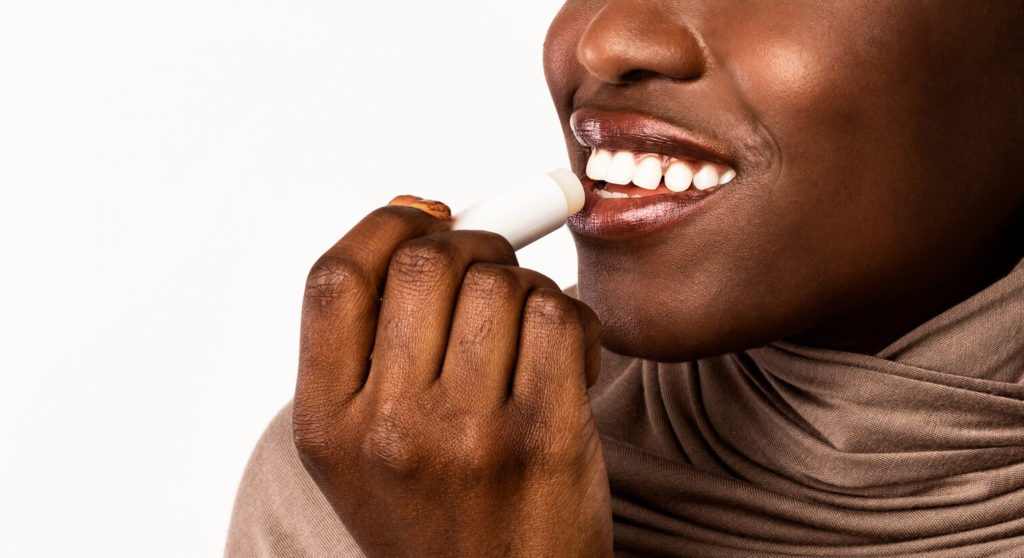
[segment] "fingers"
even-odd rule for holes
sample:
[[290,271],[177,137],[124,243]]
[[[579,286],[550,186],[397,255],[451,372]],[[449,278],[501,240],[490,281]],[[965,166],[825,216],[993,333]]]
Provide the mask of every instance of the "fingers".
[[408,241],[397,250],[391,260],[379,315],[373,361],[367,383],[374,393],[393,394],[420,389],[436,380],[441,369],[449,337],[455,303],[467,269],[474,263],[481,262],[511,266],[517,263],[514,251],[505,239],[496,234],[480,231],[450,231]]
[[514,373],[512,397],[548,407],[571,408],[586,393],[586,388],[596,380],[599,369],[599,345],[600,325],[593,311],[584,304],[554,289],[541,288],[531,291],[524,306],[517,363]]
[[[591,309],[558,291],[556,283],[538,273],[518,267],[513,249],[503,237],[482,231],[449,231],[450,223],[431,215],[450,216],[431,202],[410,197],[394,200],[407,207],[384,207],[368,215],[315,263],[308,276],[303,306],[299,372],[293,415],[295,440],[303,440],[307,453],[330,446],[330,433],[339,428],[348,403],[365,391],[370,407],[405,401],[427,401],[428,388],[440,378],[456,394],[475,407],[480,401],[503,402],[515,397],[541,402],[549,408],[584,402],[587,385],[597,377],[599,325]],[[386,417],[390,407],[378,409]]]
[[308,275],[303,302],[300,342],[300,361],[296,392],[296,417],[301,416],[303,403],[328,405],[346,400],[363,385],[373,344],[378,308],[385,277],[392,254],[398,246],[413,238],[446,230],[450,225],[424,212],[405,207],[384,207],[369,214],[316,262]]
[[503,402],[510,393],[512,374],[517,356],[523,306],[530,291],[537,288],[557,289],[557,285],[549,278],[532,270],[516,267],[479,263],[470,267],[463,281],[454,312],[452,327],[445,355],[441,381],[447,388],[457,391],[462,397],[481,397],[493,402]]

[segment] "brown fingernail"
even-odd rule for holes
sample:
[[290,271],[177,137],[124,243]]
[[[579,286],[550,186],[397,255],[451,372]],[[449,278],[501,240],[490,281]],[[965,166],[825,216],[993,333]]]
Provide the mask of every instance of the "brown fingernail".
[[441,220],[451,220],[451,210],[447,205],[439,201],[431,200],[425,200],[421,199],[409,204],[409,207],[413,207],[421,210]]

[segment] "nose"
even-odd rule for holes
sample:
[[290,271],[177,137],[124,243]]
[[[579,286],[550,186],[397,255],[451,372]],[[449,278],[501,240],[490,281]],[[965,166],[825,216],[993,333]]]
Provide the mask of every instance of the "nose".
[[705,54],[695,34],[684,25],[674,21],[656,2],[648,0],[609,0],[590,22],[579,41],[576,54],[579,61],[591,74],[604,82],[615,84],[631,83],[654,73],[681,81],[701,76],[706,66]]

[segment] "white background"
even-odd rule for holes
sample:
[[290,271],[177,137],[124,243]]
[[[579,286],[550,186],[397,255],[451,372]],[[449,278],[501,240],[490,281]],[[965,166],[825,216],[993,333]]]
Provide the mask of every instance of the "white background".
[[[99,556],[220,556],[234,496],[248,454],[268,421],[289,398],[294,382],[301,288],[310,264],[363,214],[400,193],[418,193],[463,206],[485,192],[532,173],[567,165],[564,144],[542,75],[541,44],[559,0],[478,1],[204,1],[163,2],[90,0],[4,2],[0,8],[0,464],[0,557]],[[522,263],[548,273],[564,286],[574,282],[575,258],[565,230],[520,253]]]

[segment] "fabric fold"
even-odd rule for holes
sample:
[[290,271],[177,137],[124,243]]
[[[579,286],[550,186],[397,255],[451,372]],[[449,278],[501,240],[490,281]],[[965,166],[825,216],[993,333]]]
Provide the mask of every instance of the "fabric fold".
[[613,493],[617,546],[622,555],[695,556],[994,556],[1024,556],[1024,265],[1023,261],[1006,277],[919,327],[876,355],[863,355],[780,342],[743,352],[678,364],[655,363],[607,353],[602,377],[590,392],[603,439]]
[[[589,392],[602,439],[612,492],[617,556],[667,556],[716,558],[789,556],[965,558],[1024,555],[1024,260],[1012,272],[983,291],[923,324],[876,355],[853,354],[781,342],[751,350],[682,364],[659,363],[605,352],[600,380]],[[225,556],[363,556],[303,468],[291,441],[290,405],[277,417],[254,452],[239,493]]]

